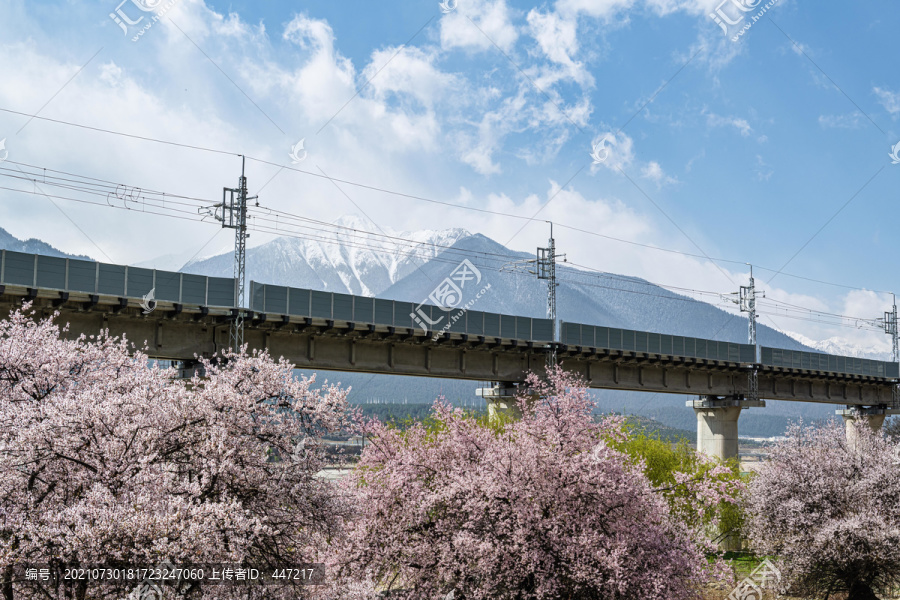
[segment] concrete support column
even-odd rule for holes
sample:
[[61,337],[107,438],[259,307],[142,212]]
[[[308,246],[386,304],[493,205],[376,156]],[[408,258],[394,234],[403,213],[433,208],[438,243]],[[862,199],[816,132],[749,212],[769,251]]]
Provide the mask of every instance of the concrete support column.
[[200,362],[195,360],[185,360],[183,361],[178,361],[173,365],[177,370],[176,378],[181,379],[191,379],[195,373],[204,378],[206,374],[205,370]]
[[693,407],[697,418],[697,450],[709,456],[726,460],[738,457],[738,419],[743,409],[753,407],[765,407],[765,401],[749,401],[736,397],[728,397],[702,396],[696,400],[688,401],[687,405]]
[[519,419],[522,415],[517,402],[516,397],[518,390],[515,383],[501,382],[492,382],[492,387],[476,388],[476,395],[483,398],[487,404],[488,413],[490,421],[495,421],[501,418],[510,419]]
[[844,410],[840,410],[836,411],[844,420],[847,439],[850,444],[855,444],[860,427],[867,427],[876,432],[880,431],[887,414],[895,412],[885,406],[867,407],[849,407]]
[[[713,396],[701,396],[695,400],[688,401],[687,405],[693,407],[697,418],[697,451],[711,457],[727,460],[738,457],[739,451],[738,420],[743,409],[753,407],[765,407],[765,400],[745,400],[740,396],[723,397]],[[740,551],[742,544],[740,537],[731,532],[720,539],[719,548],[725,551]],[[725,534],[726,532],[720,531],[712,533]]]

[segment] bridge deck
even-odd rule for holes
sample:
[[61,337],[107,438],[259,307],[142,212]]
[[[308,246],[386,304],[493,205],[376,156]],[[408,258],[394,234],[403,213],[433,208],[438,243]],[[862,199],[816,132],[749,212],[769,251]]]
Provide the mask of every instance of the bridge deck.
[[[60,324],[69,323],[68,336],[93,335],[106,328],[114,335],[125,335],[155,358],[187,360],[220,352],[228,346],[229,326],[240,310],[245,314],[245,340],[251,350],[266,349],[302,368],[424,376],[485,381],[521,382],[529,371],[543,371],[550,345],[546,320],[470,311],[441,334],[415,327],[409,311],[420,308],[412,304],[270,286],[276,293],[261,296],[278,301],[278,289],[285,290],[285,304],[276,311],[239,309],[208,303],[210,297],[228,300],[232,280],[132,269],[78,261],[73,272],[66,259],[51,264],[56,279],[49,288],[39,267],[45,258],[4,251],[0,259],[0,310],[8,311],[30,299],[40,315],[60,311]],[[564,323],[563,341],[573,341],[577,329],[579,344],[555,343],[562,366],[583,376],[593,388],[679,394],[727,396],[748,395],[748,373],[757,368],[761,398],[871,406],[892,404],[900,366],[892,363],[763,348],[763,364],[753,362],[753,346]],[[143,314],[139,292],[148,293],[154,283],[166,287],[152,312]],[[75,270],[80,273],[77,286],[68,285]],[[433,320],[448,313],[429,312]],[[259,292],[259,284],[251,284],[251,292]],[[290,296],[307,300],[287,302]],[[28,272],[28,259],[35,265]]]

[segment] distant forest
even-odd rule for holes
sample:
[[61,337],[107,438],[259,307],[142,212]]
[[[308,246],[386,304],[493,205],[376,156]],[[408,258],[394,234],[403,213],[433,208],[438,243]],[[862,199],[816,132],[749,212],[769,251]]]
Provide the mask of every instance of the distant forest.
[[[362,410],[363,415],[369,417],[376,417],[383,422],[393,422],[399,424],[409,421],[421,421],[428,417],[431,412],[432,404],[427,404],[423,403],[417,404],[382,403],[378,404],[364,404],[358,405]],[[465,409],[479,415],[487,414],[484,409]]]
[[[382,403],[380,404],[366,404],[358,405],[362,410],[363,415],[369,417],[376,417],[383,422],[393,423],[401,427],[417,421],[422,421],[430,415],[432,405],[423,403],[412,404],[390,403]],[[689,430],[670,427],[650,418],[631,415],[626,415],[627,420],[636,431],[674,443],[681,439],[694,440],[695,433]],[[486,415],[486,409],[467,409],[477,416]]]

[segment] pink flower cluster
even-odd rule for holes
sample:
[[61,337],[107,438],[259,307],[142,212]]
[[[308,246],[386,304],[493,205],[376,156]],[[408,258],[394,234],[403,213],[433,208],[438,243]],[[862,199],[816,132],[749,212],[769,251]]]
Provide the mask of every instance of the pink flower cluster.
[[[7,598],[47,597],[35,589],[11,582],[10,567],[27,563],[108,564],[114,561],[140,565],[240,562],[289,565],[311,559],[324,540],[337,531],[345,509],[333,486],[314,477],[323,465],[322,451],[293,452],[299,440],[340,429],[344,425],[347,392],[334,386],[314,387],[314,379],[295,379],[291,365],[266,356],[227,355],[222,362],[203,361],[207,377],[184,382],[172,378],[171,371],[148,367],[147,357],[122,341],[102,335],[95,339],[64,340],[50,319],[36,321],[20,310],[0,323],[0,591]],[[79,591],[80,598],[121,592],[105,584],[102,589]],[[215,596],[226,597],[224,589],[216,589]]]
[[751,482],[749,535],[759,553],[777,554],[785,588],[798,593],[824,597],[841,591],[850,592],[850,598],[869,598],[872,590],[886,593],[900,585],[900,478],[898,474],[900,445],[884,438],[862,422],[855,424],[856,435],[848,440],[843,425],[833,422],[821,427],[791,426],[785,439],[771,450],[770,458]]
[[498,427],[475,421],[442,401],[434,403],[435,426],[416,425],[404,432],[372,420],[363,426],[370,443],[348,485],[355,496],[359,513],[350,525],[348,545],[339,562],[343,573],[352,580],[367,575],[379,590],[399,590],[399,597],[411,599],[445,597],[476,599],[576,598],[675,599],[692,597],[711,572],[688,528],[671,518],[667,504],[635,466],[606,442],[623,437],[621,419],[612,418],[597,422],[591,415],[593,404],[583,383],[557,368],[546,381],[530,378],[531,393],[520,398],[523,419]]

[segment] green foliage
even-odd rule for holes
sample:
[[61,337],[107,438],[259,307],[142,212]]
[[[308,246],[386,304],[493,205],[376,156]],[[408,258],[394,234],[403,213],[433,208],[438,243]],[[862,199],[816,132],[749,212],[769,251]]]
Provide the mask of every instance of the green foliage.
[[620,443],[618,449],[624,452],[635,461],[644,461],[643,471],[654,486],[658,488],[665,488],[675,485],[675,472],[690,473],[696,470],[699,459],[696,453],[686,440],[682,439],[675,443],[664,440],[656,436],[635,429],[627,423],[628,437],[627,441]]
[[656,438],[673,443],[677,443],[683,439],[690,441],[694,439],[696,432],[692,430],[680,429],[675,427],[671,427],[651,418],[638,415],[622,415],[626,417],[627,431],[631,434],[643,433],[652,438]]
[[361,404],[352,408],[360,408],[364,417],[376,417],[381,421],[385,423],[397,423],[399,426],[408,422],[420,421],[428,417],[431,412],[431,404],[410,404],[387,403],[383,404]]
[[717,524],[723,535],[728,534],[740,535],[745,521],[743,506],[731,502],[723,501],[712,505],[700,502],[697,491],[700,486],[715,490],[742,488],[747,484],[747,478],[741,475],[739,462],[735,459],[724,463],[710,459],[699,454],[688,440],[682,438],[674,443],[662,439],[656,434],[648,434],[633,423],[627,423],[628,438],[624,441],[614,441],[610,444],[629,456],[633,464],[639,465],[654,487],[661,492],[669,504],[671,511],[689,525],[696,527],[709,527]]
[[[366,404],[358,405],[364,417],[376,417],[382,422],[403,430],[407,429],[415,423],[421,422],[429,429],[439,426],[432,416],[432,404],[419,403],[415,404],[384,403],[382,404]],[[486,417],[487,413],[482,409],[466,409],[466,414],[475,418]]]

